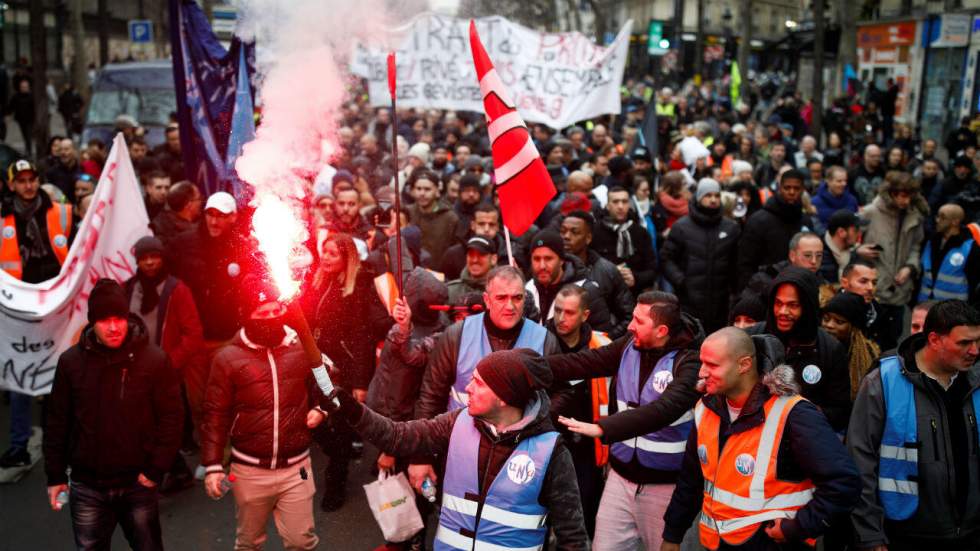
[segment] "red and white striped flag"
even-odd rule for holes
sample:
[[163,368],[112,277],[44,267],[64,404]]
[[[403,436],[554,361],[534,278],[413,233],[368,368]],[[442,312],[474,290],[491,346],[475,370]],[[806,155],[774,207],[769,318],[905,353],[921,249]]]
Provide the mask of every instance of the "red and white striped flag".
[[470,21],[470,43],[487,119],[498,196],[505,226],[513,233],[518,236],[526,232],[556,193],[552,180],[510,95],[504,86],[480,40],[474,21]]

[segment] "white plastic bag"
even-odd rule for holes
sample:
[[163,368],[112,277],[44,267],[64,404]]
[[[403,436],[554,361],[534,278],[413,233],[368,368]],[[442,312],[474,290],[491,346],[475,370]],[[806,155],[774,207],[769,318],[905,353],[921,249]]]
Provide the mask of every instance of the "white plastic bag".
[[423,523],[415,502],[415,495],[404,473],[390,476],[384,471],[379,471],[378,480],[364,486],[368,503],[377,522],[382,531],[386,541],[394,543],[405,541],[424,528]]

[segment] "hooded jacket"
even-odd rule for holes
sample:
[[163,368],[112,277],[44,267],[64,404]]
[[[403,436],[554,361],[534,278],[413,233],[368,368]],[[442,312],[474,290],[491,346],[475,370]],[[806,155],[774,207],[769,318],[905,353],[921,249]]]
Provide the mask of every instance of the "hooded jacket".
[[[624,349],[632,340],[632,336],[624,336],[601,348],[580,351],[576,353],[547,356],[546,359],[556,382],[612,376],[609,395],[609,417],[601,419],[598,424],[603,428],[603,442],[608,444],[659,430],[675,421],[692,408],[701,395],[695,388],[700,362],[698,350],[705,334],[698,320],[683,313],[681,326],[662,348],[640,349],[640,372],[638,380],[645,384],[661,357],[672,351],[677,351],[673,366],[673,379],[657,400],[635,409],[617,414],[616,379]],[[610,464],[621,476],[637,484],[672,483],[676,480],[677,472],[656,470],[643,466],[635,456],[628,464],[610,455]]]
[[[770,288],[767,306],[767,320],[746,329],[750,335],[769,334],[776,336],[785,347],[785,362],[794,369],[797,381],[801,388],[800,394],[822,410],[833,428],[838,431],[846,430],[850,412],[850,383],[846,350],[841,343],[820,327],[820,311],[817,278],[807,270],[791,266],[779,273]],[[779,332],[774,311],[774,302],[778,289],[784,284],[789,284],[796,288],[802,309],[801,315],[789,332]]]
[[777,193],[768,199],[762,209],[752,214],[745,223],[738,245],[738,288],[744,288],[751,276],[764,266],[768,266],[787,259],[789,250],[789,242],[796,233],[814,228],[811,218],[803,213],[803,208],[801,204],[792,205],[784,202]]
[[[344,396],[341,410],[353,428],[367,441],[377,446],[385,453],[398,457],[434,455],[443,455],[447,453],[454,424],[462,408],[441,414],[432,419],[423,419],[401,423],[392,421],[353,401],[349,396]],[[548,510],[548,521],[557,538],[557,550],[585,550],[589,548],[571,454],[559,437],[551,458],[538,502]],[[522,420],[499,434],[487,423],[479,419],[473,420],[480,434],[478,461],[478,480],[481,498],[485,498],[491,485],[520,441],[534,435],[555,430],[550,418],[550,402],[544,390],[538,390],[525,408]],[[525,362],[537,388],[545,388],[551,385],[551,374],[546,363],[534,353],[534,358]]]
[[472,294],[478,294],[482,295],[485,291],[486,285],[486,275],[481,278],[473,278],[469,273],[467,268],[463,268],[459,279],[451,281],[447,284],[448,294],[448,304],[458,304],[458,301],[467,295]]
[[[937,545],[936,549],[943,548],[943,541],[976,535],[980,527],[980,461],[978,457],[978,436],[971,395],[980,390],[980,365],[974,365],[968,371],[960,373],[952,383],[963,387],[945,391],[964,393],[959,410],[949,408],[940,386],[921,371],[916,363],[915,354],[927,344],[924,333],[908,337],[900,344],[897,352],[902,374],[913,386],[917,421],[919,506],[911,518],[903,521],[887,521],[878,497],[878,475],[879,447],[884,429],[886,413],[880,372],[875,368],[865,376],[856,398],[846,441],[861,474],[863,485],[860,499],[851,516],[856,535],[856,542],[861,547],[884,545],[902,537],[931,538]],[[957,505],[958,499],[964,499],[962,512]]]
[[587,290],[590,314],[589,319],[591,325],[597,330],[607,332],[613,328],[608,306],[597,283],[588,278],[588,270],[579,258],[567,254],[563,260],[561,279],[552,285],[544,286],[535,277],[526,282],[527,299],[534,307],[529,318],[543,325],[553,317],[553,306],[554,300],[561,288],[568,284],[575,284]]
[[727,325],[728,307],[733,288],[740,228],[738,222],[722,217],[720,210],[710,213],[693,200],[689,214],[676,222],[668,235],[661,255],[664,274],[675,290],[681,303],[705,325],[706,330],[710,332]]
[[183,423],[183,409],[178,376],[163,350],[149,342],[145,325],[137,315],[129,314],[127,338],[121,347],[113,350],[99,343],[91,323],[83,329],[80,340],[59,357],[51,394],[46,402],[47,412],[43,441],[43,449],[48,485],[64,484],[69,480],[65,470],[70,467],[72,479],[100,488],[128,487],[135,483],[140,473],[159,484],[170,468],[181,443]]
[[[776,462],[776,478],[785,481],[811,480],[816,485],[812,499],[796,513],[795,518],[782,520],[781,527],[787,542],[779,545],[761,528],[737,549],[752,551],[778,551],[811,549],[802,540],[821,536],[831,522],[844,515],[852,508],[860,492],[860,479],[853,461],[819,409],[809,402],[801,401],[788,413],[784,431],[780,439]],[[698,434],[696,426],[690,435],[685,452],[682,469],[665,515],[664,541],[680,543],[701,510],[705,483],[698,453]],[[754,386],[736,421],[730,421],[725,396],[708,395],[703,398],[704,405],[720,417],[719,448],[723,447],[731,435],[758,427],[765,422],[764,405],[772,395],[793,395],[798,390],[786,382],[793,377],[786,365],[771,370]],[[758,337],[753,337],[758,349]]]
[[380,414],[395,421],[405,421],[413,418],[414,405],[418,397],[427,361],[438,337],[447,325],[445,317],[438,312],[428,309],[430,305],[446,304],[447,298],[446,286],[424,269],[416,268],[407,278],[404,291],[412,311],[412,321],[408,333],[404,332],[399,324],[394,324],[388,332],[381,354],[379,365],[368,387],[367,405]]
[[[915,287],[915,281],[921,265],[921,252],[925,231],[925,220],[929,213],[929,207],[919,193],[913,194],[911,206],[903,212],[898,210],[890,194],[891,186],[887,179],[882,184],[878,195],[871,204],[863,210],[861,216],[870,222],[864,233],[864,242],[881,245],[883,249],[877,259],[878,279],[876,297],[881,304],[898,306],[907,304],[912,297]],[[907,266],[913,272],[903,285],[898,285],[895,281],[895,276],[900,269]]]

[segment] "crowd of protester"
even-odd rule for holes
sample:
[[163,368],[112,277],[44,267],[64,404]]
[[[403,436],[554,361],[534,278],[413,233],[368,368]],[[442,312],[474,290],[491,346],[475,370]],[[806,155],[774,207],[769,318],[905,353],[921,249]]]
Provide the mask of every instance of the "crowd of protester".
[[[267,299],[249,231],[248,208],[223,191],[206,197],[183,174],[177,125],[167,128],[166,143],[150,150],[128,116],[118,121],[142,187],[153,235],[133,244],[139,272],[127,282],[100,282],[89,298],[89,328],[61,360],[46,408],[45,461],[52,503],[72,475],[71,508],[101,519],[75,530],[80,549],[104,536],[108,514],[99,506],[99,493],[123,485],[182,490],[196,474],[220,498],[229,444],[238,508],[238,548],[260,548],[270,511],[287,546],[314,548],[310,441],[328,455],[322,509],[333,512],[345,504],[349,464],[366,440],[378,445],[377,469],[406,473],[413,487],[445,482],[435,548],[471,545],[478,529],[447,513],[447,503],[491,503],[492,483],[512,452],[554,448],[536,506],[544,508],[558,549],[675,549],[693,523],[708,548],[795,549],[822,535],[826,549],[974,549],[980,546],[978,350],[980,343],[980,158],[977,121],[968,119],[944,141],[922,140],[878,105],[881,95],[838,98],[826,111],[823,136],[811,135],[812,106],[798,95],[759,88],[734,106],[711,85],[656,89],[647,81],[627,81],[623,88],[623,113],[563,129],[528,127],[558,193],[525,234],[506,236],[494,185],[491,149],[483,114],[409,109],[393,114],[358,95],[338,112],[337,155],[310,183],[308,246],[315,259],[298,302],[319,349],[332,363],[340,408],[322,403],[294,337],[299,315]],[[7,173],[2,216],[20,238],[17,277],[34,284],[55,276],[62,260],[53,232],[73,238],[106,159],[105,144],[55,137],[37,162],[17,161]],[[12,392],[12,445],[0,460],[4,469],[29,466],[30,400]],[[161,547],[159,520],[140,515],[126,536],[146,549]],[[465,437],[479,450],[480,480],[470,489],[456,465]],[[488,387],[500,403],[481,412],[487,425],[469,436],[462,428]],[[132,412],[125,430],[99,416],[90,401]],[[86,380],[82,366],[121,364],[121,377]],[[526,529],[507,546],[535,547],[544,533]],[[49,210],[69,207],[71,227],[52,228]],[[271,475],[295,472],[296,485],[270,490]],[[390,548],[423,549],[422,533]],[[155,511],[140,492],[118,498]],[[144,450],[106,460],[105,448]],[[395,182],[401,187],[401,215],[394,211]],[[136,403],[152,404],[154,415],[139,413]],[[197,473],[185,463],[200,450]],[[649,111],[656,112],[656,132],[648,131]]]

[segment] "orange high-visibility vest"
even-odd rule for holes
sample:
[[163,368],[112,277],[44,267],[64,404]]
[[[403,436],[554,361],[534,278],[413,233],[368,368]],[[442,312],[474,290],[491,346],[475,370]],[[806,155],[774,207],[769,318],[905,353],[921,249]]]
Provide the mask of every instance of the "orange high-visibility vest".
[[972,236],[974,242],[980,244],[980,224],[973,222],[966,225],[966,227]]
[[[608,416],[609,392],[609,387],[611,383],[611,376],[591,379],[591,387],[593,422],[597,422],[602,418]],[[601,467],[608,463],[609,446],[602,443],[600,439],[594,438],[596,465]],[[611,341],[606,333],[593,331],[589,343],[589,348],[594,349],[608,345]]]
[[[764,406],[765,423],[748,430],[730,434],[723,448],[719,450],[720,417],[704,405],[703,400],[697,403],[694,414],[697,428],[698,457],[700,461],[704,480],[704,495],[699,527],[701,544],[709,549],[718,549],[721,540],[730,545],[740,545],[749,539],[766,521],[795,517],[798,510],[811,501],[815,485],[809,480],[790,482],[778,480],[776,471],[779,446],[789,413],[804,398],[796,396],[769,397]],[[811,545],[815,545],[815,540],[806,540]]]
[[[56,203],[46,212],[46,222],[49,241],[51,248],[59,263],[63,264],[69,252],[68,236],[71,232],[72,214],[72,209],[71,205]],[[23,265],[19,249],[19,245],[17,236],[15,215],[11,214],[3,218],[3,225],[0,231],[0,268],[19,280],[23,277]]]
[[[392,316],[395,303],[398,297],[398,291],[394,275],[390,271],[376,277],[374,281],[375,288],[379,296],[389,315]],[[443,273],[425,269],[441,282],[446,278]]]
[[[722,180],[725,181],[729,180],[734,175],[733,170],[733,156],[729,154],[723,157],[721,164],[721,172]],[[712,157],[710,155],[707,160],[707,166],[711,168],[715,164]]]
[[764,205],[769,198],[773,196],[772,191],[767,187],[764,186],[759,189],[759,195],[761,203]]

